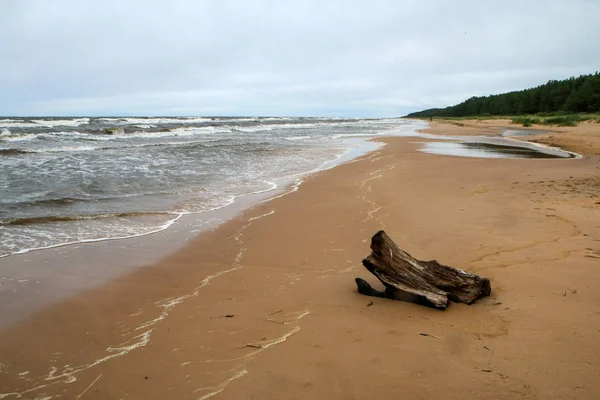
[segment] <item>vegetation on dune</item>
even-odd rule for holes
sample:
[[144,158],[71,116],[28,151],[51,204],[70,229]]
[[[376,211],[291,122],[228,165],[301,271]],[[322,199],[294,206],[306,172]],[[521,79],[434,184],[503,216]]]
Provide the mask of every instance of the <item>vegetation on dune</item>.
[[600,123],[600,114],[563,114],[547,115],[541,113],[534,115],[529,115],[515,116],[511,118],[513,124],[521,124],[526,127],[534,124],[543,125],[574,126],[576,126],[578,122],[589,121]]
[[501,94],[482,97],[473,97],[459,104],[445,108],[436,108],[409,114],[405,117],[420,118],[445,117],[445,118],[480,117],[492,118],[500,116],[514,116],[513,122],[529,126],[533,124],[548,124],[566,126],[574,126],[578,122],[590,119],[600,123],[600,72],[594,74],[584,75],[560,81],[552,80],[543,85],[533,88]]

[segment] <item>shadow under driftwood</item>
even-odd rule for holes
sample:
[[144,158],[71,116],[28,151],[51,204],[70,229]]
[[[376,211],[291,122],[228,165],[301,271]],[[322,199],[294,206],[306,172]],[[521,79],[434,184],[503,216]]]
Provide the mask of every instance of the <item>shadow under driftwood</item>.
[[385,287],[385,291],[379,291],[371,287],[369,283],[359,277],[355,279],[359,293],[370,296],[411,302],[444,310],[448,307],[451,301],[469,304],[482,297],[489,296],[491,292],[490,280],[471,273],[444,265],[435,260],[429,261],[418,260],[398,247],[390,237],[382,230],[378,232],[372,237],[371,244],[372,253],[362,261],[365,268],[379,279]]

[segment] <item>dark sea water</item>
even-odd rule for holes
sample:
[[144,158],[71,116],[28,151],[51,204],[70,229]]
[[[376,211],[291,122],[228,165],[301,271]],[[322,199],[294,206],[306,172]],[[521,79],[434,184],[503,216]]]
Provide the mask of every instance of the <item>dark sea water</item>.
[[352,139],[391,134],[414,129],[417,123],[396,119],[253,118],[143,117],[120,118],[0,118],[0,257],[64,244],[139,236],[166,229],[183,214],[198,213],[225,207],[241,196],[274,190],[283,182],[292,181],[311,171],[323,169],[360,145],[361,141]]

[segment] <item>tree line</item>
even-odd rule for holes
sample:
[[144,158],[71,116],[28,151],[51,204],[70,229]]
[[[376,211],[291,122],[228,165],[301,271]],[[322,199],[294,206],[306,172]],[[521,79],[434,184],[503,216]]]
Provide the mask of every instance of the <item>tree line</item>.
[[523,90],[494,95],[478,97],[472,97],[459,104],[444,108],[435,108],[409,114],[405,117],[425,118],[434,117],[464,117],[480,115],[517,115],[547,113],[600,113],[600,75],[598,71],[594,74],[584,75],[559,81],[550,79],[546,84]]

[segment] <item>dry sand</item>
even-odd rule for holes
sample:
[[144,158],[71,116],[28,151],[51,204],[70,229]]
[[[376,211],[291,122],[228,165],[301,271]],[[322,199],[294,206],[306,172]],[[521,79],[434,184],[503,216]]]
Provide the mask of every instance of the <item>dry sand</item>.
[[[361,159],[309,177],[298,191],[255,207],[189,244],[186,248],[157,263],[47,309],[0,333],[0,394],[0,398],[45,398],[78,399],[225,399],[498,399],[531,398],[600,399],[600,196],[600,157],[593,155],[578,159],[484,159],[431,155],[418,152],[415,138],[388,138],[384,148]],[[444,312],[406,303],[357,295],[353,277],[359,276],[380,287],[359,262],[369,251],[370,236],[382,228],[403,248],[420,259],[433,259],[491,278],[493,295],[470,306],[455,304]]]

